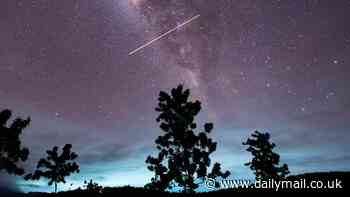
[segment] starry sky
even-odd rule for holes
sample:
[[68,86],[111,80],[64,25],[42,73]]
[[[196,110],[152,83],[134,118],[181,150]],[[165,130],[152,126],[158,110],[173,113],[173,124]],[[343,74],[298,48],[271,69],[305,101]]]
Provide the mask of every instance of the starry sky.
[[[72,0],[68,1],[22,0],[1,0],[0,8],[0,109],[10,108],[15,116],[32,117],[31,126],[23,132],[23,144],[31,149],[30,159],[24,165],[28,171],[33,170],[36,161],[45,154],[46,150],[56,145],[73,144],[73,148],[80,156],[81,173],[70,177],[67,184],[59,189],[67,189],[81,186],[83,181],[91,178],[105,186],[127,185],[142,186],[149,181],[152,174],[147,171],[144,161],[148,154],[155,153],[154,139],[161,133],[155,120],[157,114],[154,110],[159,90],[167,90],[182,83],[191,90],[194,99],[200,99],[203,108],[197,120],[201,123],[208,121],[214,122],[213,138],[218,141],[218,148],[212,157],[233,173],[231,178],[254,177],[249,169],[242,165],[251,158],[241,143],[256,129],[265,132],[270,132],[283,162],[288,163],[292,174],[319,171],[350,170],[349,140],[350,118],[350,97],[348,77],[350,73],[350,27],[347,20],[350,16],[350,0],[344,0],[215,0]],[[24,191],[51,191],[44,182],[25,182],[19,177],[8,176],[1,173],[0,184]],[[198,14],[199,18],[132,55],[127,54],[152,39]]]

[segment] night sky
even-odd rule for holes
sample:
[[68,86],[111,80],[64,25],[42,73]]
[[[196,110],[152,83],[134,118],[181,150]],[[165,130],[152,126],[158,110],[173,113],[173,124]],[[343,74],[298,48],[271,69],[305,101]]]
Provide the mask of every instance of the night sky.
[[[25,169],[32,172],[38,159],[44,155],[46,150],[56,145],[73,144],[73,148],[80,156],[81,173],[70,177],[67,184],[58,188],[66,189],[78,187],[86,180],[91,178],[104,186],[127,185],[142,186],[150,180],[152,173],[146,169],[145,158],[156,151],[154,140],[161,132],[155,120],[157,114],[154,110],[159,90],[169,90],[181,83],[192,90],[193,98],[201,100],[203,109],[197,120],[201,123],[211,120],[214,124],[213,138],[218,141],[218,148],[212,159],[221,162],[224,168],[232,172],[231,178],[253,177],[252,172],[242,164],[250,160],[250,155],[241,144],[255,129],[265,132],[270,132],[283,161],[288,164],[292,174],[320,171],[350,170],[350,132],[350,93],[349,89],[350,61],[350,0],[344,0],[197,0],[51,0],[0,0],[0,109],[10,108],[15,116],[32,117],[31,126],[24,131],[22,138],[24,145],[30,148],[31,153]],[[1,173],[0,184],[26,191],[47,191],[46,182],[25,182],[19,177],[7,176]],[[199,13],[198,19],[138,52],[132,55],[127,53]]]

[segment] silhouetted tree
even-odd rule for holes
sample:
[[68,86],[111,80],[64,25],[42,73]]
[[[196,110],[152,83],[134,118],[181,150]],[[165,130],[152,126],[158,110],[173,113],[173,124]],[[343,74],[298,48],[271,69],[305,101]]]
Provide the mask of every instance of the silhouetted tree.
[[87,191],[91,194],[101,194],[102,192],[103,187],[98,184],[99,183],[93,182],[93,181],[91,178],[89,182],[85,180],[84,183],[85,184],[87,185],[85,186]]
[[253,155],[253,159],[249,162],[244,165],[251,167],[249,169],[253,170],[255,175],[256,175],[256,179],[260,179],[264,180],[271,179],[283,179],[289,172],[287,164],[282,164],[284,165],[280,166],[279,165],[280,156],[276,153],[272,151],[276,144],[269,142],[270,138],[270,133],[260,133],[259,131],[255,131],[251,136],[253,138],[248,138],[246,142],[243,143],[243,145],[248,145],[247,151]]
[[149,170],[155,172],[155,177],[151,179],[151,183],[146,185],[146,188],[164,190],[175,185],[183,188],[183,192],[193,192],[198,186],[198,180],[203,180],[207,176],[211,178],[220,177],[225,177],[229,176],[229,172],[222,173],[221,168],[219,163],[215,163],[210,174],[207,170],[211,163],[210,156],[216,149],[217,143],[207,136],[213,129],[213,123],[206,123],[202,132],[195,132],[197,125],[195,122],[195,116],[201,111],[201,103],[198,101],[193,102],[189,101],[190,93],[189,89],[184,90],[182,84],[177,87],[171,90],[171,94],[161,91],[158,100],[158,106],[155,110],[160,113],[156,120],[160,123],[160,127],[164,134],[160,136],[155,140],[156,146],[159,152],[157,157],[148,156],[146,160]]
[[62,150],[62,154],[58,156],[58,147],[56,146],[51,150],[47,150],[46,152],[48,156],[39,160],[36,171],[32,174],[29,174],[24,177],[27,180],[31,179],[32,180],[39,180],[41,177],[49,179],[48,185],[54,184],[55,188],[55,193],[57,193],[57,183],[66,183],[65,177],[70,176],[71,173],[79,173],[79,167],[77,163],[72,161],[78,157],[77,153],[71,152],[72,144],[66,144]]
[[22,132],[22,130],[28,126],[30,122],[29,116],[26,120],[19,118],[15,119],[10,126],[7,126],[7,121],[11,118],[12,112],[7,109],[0,112],[0,171],[3,170],[10,174],[20,175],[24,174],[24,169],[19,166],[19,162],[23,162],[27,160],[29,153],[29,149],[21,147],[21,141],[19,137]]

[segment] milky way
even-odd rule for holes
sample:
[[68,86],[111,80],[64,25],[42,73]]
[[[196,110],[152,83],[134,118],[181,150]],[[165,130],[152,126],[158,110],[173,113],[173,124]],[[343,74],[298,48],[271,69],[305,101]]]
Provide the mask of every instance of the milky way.
[[[25,145],[31,148],[31,154],[26,166],[27,170],[32,170],[37,160],[52,146],[71,143],[80,156],[81,173],[68,179],[76,188],[86,179],[92,178],[104,185],[135,185],[140,186],[149,181],[151,175],[147,170],[144,163],[145,157],[155,151],[154,140],[160,133],[156,122],[154,109],[159,90],[168,90],[181,82],[191,89],[194,98],[202,101],[203,109],[198,121],[213,121],[215,126],[213,136],[219,143],[218,150],[214,155],[214,159],[220,161],[225,169],[232,170],[232,177],[252,177],[252,173],[242,164],[250,158],[241,143],[255,129],[271,133],[273,141],[277,144],[282,161],[288,163],[292,173],[337,170],[349,170],[350,157],[349,153],[350,99],[348,77],[350,73],[350,29],[348,23],[350,4],[347,0],[264,1],[230,0],[111,0],[87,1],[1,0],[0,5],[0,109],[10,108],[15,116],[32,117],[32,124],[24,133],[22,138]],[[198,14],[198,19],[130,57],[129,52],[173,27]],[[27,183],[19,178],[0,178],[0,183],[10,183],[25,191],[44,191],[48,189],[43,182]]]

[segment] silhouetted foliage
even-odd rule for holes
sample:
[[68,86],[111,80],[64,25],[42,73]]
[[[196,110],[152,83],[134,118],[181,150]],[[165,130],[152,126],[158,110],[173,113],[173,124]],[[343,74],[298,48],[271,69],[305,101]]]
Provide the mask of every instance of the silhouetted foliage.
[[24,174],[24,169],[19,166],[19,162],[23,162],[27,160],[29,153],[29,149],[21,147],[21,141],[19,137],[22,132],[22,130],[28,126],[30,122],[30,117],[25,120],[20,118],[15,119],[10,126],[7,126],[7,121],[11,118],[12,112],[7,109],[0,112],[0,171],[3,170],[10,174],[20,175]]
[[97,183],[92,181],[94,180],[90,179],[90,181],[89,182],[85,180],[84,182],[87,192],[91,194],[101,194],[103,189],[104,188]]
[[251,136],[253,138],[248,138],[246,142],[243,143],[243,145],[248,145],[247,151],[253,155],[253,159],[249,162],[244,165],[248,165],[252,171],[253,169],[255,176],[256,174],[256,179],[264,179],[262,180],[271,179],[283,179],[289,172],[287,164],[283,164],[282,166],[278,166],[279,164],[280,156],[276,153],[272,151],[276,144],[269,142],[270,138],[270,133],[260,133],[259,131],[255,131]]
[[51,150],[47,150],[46,152],[48,156],[45,158],[40,159],[37,165],[37,170],[33,174],[29,174],[24,177],[27,180],[31,179],[32,180],[39,180],[41,177],[49,179],[48,185],[54,184],[55,188],[55,194],[57,191],[57,183],[66,183],[65,178],[66,176],[70,176],[71,173],[79,173],[79,167],[77,163],[72,161],[78,157],[77,153],[71,152],[72,144],[66,144],[62,150],[62,154],[58,156],[58,147],[56,146]]
[[155,172],[155,177],[145,187],[149,189],[164,190],[173,186],[177,186],[182,187],[184,192],[193,192],[198,186],[197,180],[203,180],[207,176],[211,178],[219,177],[225,177],[229,176],[229,172],[222,173],[221,168],[219,163],[215,163],[211,172],[208,174],[207,169],[211,163],[210,156],[216,149],[217,143],[207,136],[213,129],[213,123],[206,123],[202,131],[197,134],[195,132],[197,125],[195,122],[195,116],[201,111],[201,103],[198,101],[193,102],[189,101],[190,95],[190,90],[184,90],[182,84],[171,90],[171,94],[161,91],[158,100],[158,106],[155,110],[160,113],[156,120],[160,123],[160,127],[164,134],[158,137],[155,141],[159,153],[157,157],[148,156],[146,160],[149,170]]

